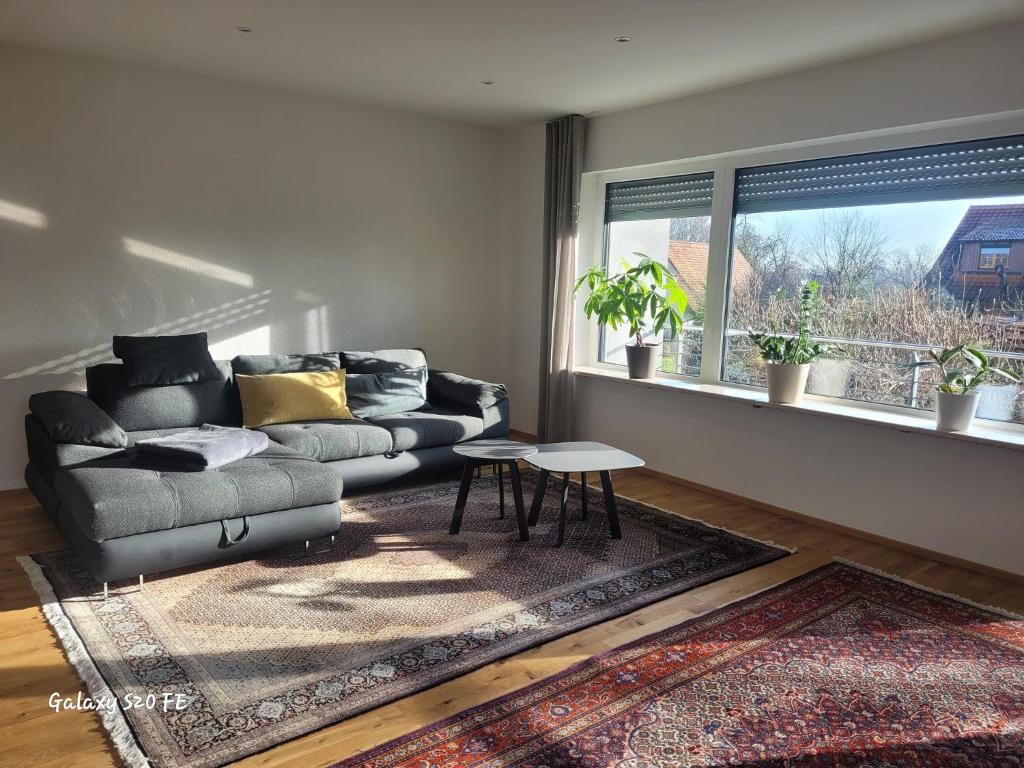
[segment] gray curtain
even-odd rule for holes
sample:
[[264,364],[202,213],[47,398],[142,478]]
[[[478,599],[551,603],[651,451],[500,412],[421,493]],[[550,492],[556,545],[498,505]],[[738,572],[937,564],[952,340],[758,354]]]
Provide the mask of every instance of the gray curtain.
[[542,347],[538,427],[538,439],[542,442],[571,441],[573,430],[573,347],[574,303],[572,290],[576,275],[576,241],[586,119],[577,114],[546,123],[545,217],[544,225]]

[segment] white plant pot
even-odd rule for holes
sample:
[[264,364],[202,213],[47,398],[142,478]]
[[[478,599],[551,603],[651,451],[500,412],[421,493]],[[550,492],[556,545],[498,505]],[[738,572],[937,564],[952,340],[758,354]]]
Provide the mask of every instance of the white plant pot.
[[969,429],[975,417],[980,399],[980,393],[960,394],[954,394],[938,391],[936,401],[936,428],[945,431],[963,431]]
[[807,392],[814,394],[841,398],[847,396],[847,388],[853,363],[849,360],[837,359],[820,359],[811,364],[807,387]]
[[806,387],[809,372],[810,364],[799,364],[801,365],[766,363],[769,402],[783,404],[796,404],[800,402]]
[[980,400],[976,417],[1001,421],[1013,421],[1019,392],[1017,385],[1004,385],[982,384],[977,389]]

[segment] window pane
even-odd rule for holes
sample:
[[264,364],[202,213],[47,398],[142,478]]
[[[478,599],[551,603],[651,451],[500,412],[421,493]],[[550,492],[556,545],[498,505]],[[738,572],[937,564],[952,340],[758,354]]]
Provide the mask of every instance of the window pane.
[[[638,252],[667,266],[688,296],[685,328],[676,339],[664,342],[661,370],[696,377],[700,372],[705,283],[707,275],[710,216],[691,216],[680,218],[666,218],[609,222],[606,227],[607,268],[614,274],[639,262]],[[621,365],[626,365],[625,344],[630,341],[627,328],[602,328],[601,361]],[[653,336],[649,341],[658,342]]]
[[[808,392],[890,405],[931,408],[936,378],[935,369],[909,369],[906,364],[922,358],[928,348],[975,342],[996,354],[996,363],[1024,373],[1024,195],[743,213],[734,220],[734,250],[723,377],[726,381],[765,386],[764,367],[745,335],[747,328],[791,333],[795,328],[796,297],[802,280],[818,281],[822,298],[814,315],[818,335],[842,345],[844,359],[821,360],[812,365]],[[980,417],[1024,423],[1018,387],[995,379],[981,385]]]

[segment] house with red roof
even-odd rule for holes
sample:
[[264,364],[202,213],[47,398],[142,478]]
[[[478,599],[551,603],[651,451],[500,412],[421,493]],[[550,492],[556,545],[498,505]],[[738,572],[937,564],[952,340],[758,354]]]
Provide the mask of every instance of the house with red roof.
[[930,284],[941,286],[962,305],[984,311],[991,311],[1021,306],[1024,289],[1024,204],[1003,204],[999,205],[974,205],[969,208],[929,272],[927,279]]
[[[707,242],[680,240],[669,240],[667,259],[680,285],[691,299],[695,297],[703,297],[705,291],[708,271],[709,246]],[[732,264],[732,280],[734,285],[742,286],[747,284],[753,275],[753,269],[748,261],[738,248],[734,248]]]

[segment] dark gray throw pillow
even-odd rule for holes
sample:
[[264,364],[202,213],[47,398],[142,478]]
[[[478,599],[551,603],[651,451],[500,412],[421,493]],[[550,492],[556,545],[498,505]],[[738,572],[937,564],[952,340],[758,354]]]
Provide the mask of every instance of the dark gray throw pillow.
[[443,402],[480,412],[495,405],[508,397],[505,385],[475,380],[452,372],[430,370],[428,390],[431,402]]
[[128,443],[127,434],[109,415],[85,395],[72,391],[57,390],[33,394],[29,400],[29,410],[43,425],[51,440],[56,443],[114,448],[125,448]]
[[403,349],[385,349],[372,351],[344,351],[340,353],[342,367],[349,373],[377,373],[418,368],[427,366],[427,361],[423,349],[413,348]]
[[113,354],[123,362],[124,383],[128,386],[161,386],[193,383],[218,379],[220,375],[208,348],[207,333],[201,333],[171,336],[113,336]]
[[353,415],[359,418],[366,418],[416,410],[426,405],[426,387],[428,368],[422,367],[372,373],[346,373],[346,394],[348,406]]
[[338,352],[331,353],[282,354],[276,355],[239,355],[232,359],[231,364],[233,373],[244,375],[262,375],[276,373],[285,373],[327,371],[338,370],[341,366]]

